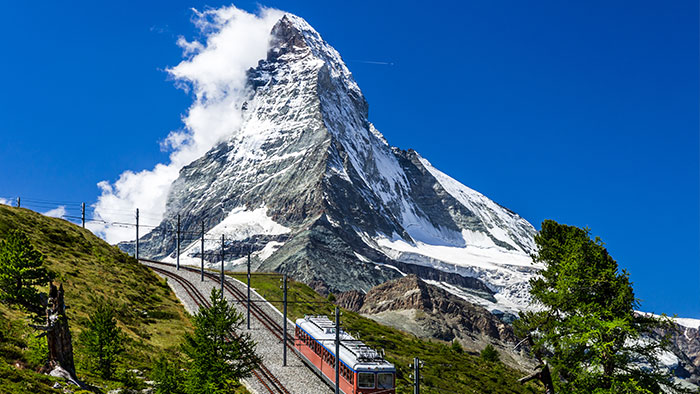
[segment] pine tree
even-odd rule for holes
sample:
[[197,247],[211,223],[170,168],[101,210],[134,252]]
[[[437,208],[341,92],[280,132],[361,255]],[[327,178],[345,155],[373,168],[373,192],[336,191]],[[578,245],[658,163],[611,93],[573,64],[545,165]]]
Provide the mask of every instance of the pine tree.
[[113,375],[115,371],[119,355],[124,351],[123,341],[124,337],[121,329],[118,327],[113,308],[103,300],[95,301],[97,305],[95,312],[90,315],[87,324],[87,329],[80,334],[80,342],[88,358],[88,363],[92,370],[98,373],[103,379],[110,379]]
[[162,356],[155,362],[151,373],[151,377],[155,384],[154,386],[156,394],[183,394],[183,377],[177,363],[171,363],[166,357]]
[[244,321],[243,316],[235,308],[222,298],[219,290],[213,289],[210,298],[211,307],[201,308],[194,318],[194,333],[186,334],[182,349],[190,360],[186,386],[186,393],[227,393],[239,384],[239,380],[250,375],[260,362],[260,358],[255,352],[255,343],[247,332],[237,334]]
[[557,392],[572,393],[660,393],[663,387],[671,388],[669,376],[663,372],[658,359],[661,349],[668,343],[644,339],[644,334],[650,334],[654,327],[666,326],[669,322],[637,314],[635,310],[639,306],[626,270],[619,271],[617,262],[610,256],[600,238],[590,239],[590,230],[560,224],[546,219],[535,239],[538,251],[533,257],[534,261],[543,264],[544,268],[537,277],[531,280],[531,293],[540,311],[522,313],[515,330],[522,336],[531,336],[535,356],[548,362]]
[[9,233],[8,237],[0,242],[0,299],[5,301],[24,305],[33,309],[40,308],[39,294],[34,286],[46,285],[51,279],[51,275],[43,266],[44,258],[42,254],[34,248],[26,234],[19,230],[14,230]]

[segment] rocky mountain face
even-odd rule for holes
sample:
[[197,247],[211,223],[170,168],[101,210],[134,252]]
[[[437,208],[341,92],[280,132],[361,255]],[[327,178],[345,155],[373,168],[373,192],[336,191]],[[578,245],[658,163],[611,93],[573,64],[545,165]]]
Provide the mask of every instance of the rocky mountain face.
[[[426,323],[420,330],[431,331],[429,336],[450,342],[462,335],[484,336],[504,342],[515,343],[515,337],[510,326],[497,318],[485,309],[459,298],[436,286],[428,284],[415,275],[409,275],[401,278],[386,282],[371,289],[368,293],[364,295],[356,291],[338,294],[336,301],[342,307],[382,320],[382,316],[387,316],[394,312],[411,311],[420,311]],[[433,324],[441,320],[443,324]],[[405,331],[416,332],[412,328]],[[428,321],[427,316],[433,318]]]
[[[366,291],[383,282],[411,273],[492,310],[515,312],[528,303],[527,281],[535,271],[528,254],[533,250],[535,229],[523,218],[440,172],[416,152],[392,147],[368,120],[368,103],[337,51],[301,18],[287,14],[272,28],[268,56],[248,72],[248,97],[242,104],[243,126],[231,131],[230,137],[181,170],[168,195],[166,216],[157,228],[141,238],[141,254],[152,258],[175,259],[176,242],[176,217],[181,216],[181,263],[198,264],[202,253],[210,264],[218,264],[221,234],[226,235],[225,252],[227,268],[239,269],[244,254],[251,250],[255,269],[285,272],[323,292]],[[199,240],[203,227],[208,239],[202,252]]]
[[484,308],[471,303],[436,286],[426,283],[415,275],[409,275],[404,277],[386,282],[373,288],[366,294],[356,291],[341,293],[336,296],[336,303],[340,306],[360,313],[381,323],[412,333],[416,336],[450,341],[458,340],[466,351],[479,352],[489,343],[496,346],[505,362],[517,368],[523,368],[534,363],[521,353],[512,350],[517,341],[510,325],[505,323]]
[[[700,329],[697,324],[690,326],[675,321],[669,329],[658,329],[654,332],[656,339],[659,339],[668,336],[671,343],[671,348],[661,358],[664,364],[674,372],[675,376],[695,385],[700,385]],[[682,322],[687,319],[678,319]]]

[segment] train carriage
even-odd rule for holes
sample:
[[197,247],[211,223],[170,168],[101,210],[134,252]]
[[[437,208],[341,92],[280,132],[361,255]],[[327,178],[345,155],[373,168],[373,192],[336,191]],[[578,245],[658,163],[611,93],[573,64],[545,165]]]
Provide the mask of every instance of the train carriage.
[[[379,353],[347,333],[341,330],[339,334],[340,340],[340,390],[346,394],[395,394],[396,371],[394,365],[385,360]],[[295,335],[295,348],[312,368],[331,385],[335,386],[335,325],[325,316],[306,316],[302,319],[296,320]]]

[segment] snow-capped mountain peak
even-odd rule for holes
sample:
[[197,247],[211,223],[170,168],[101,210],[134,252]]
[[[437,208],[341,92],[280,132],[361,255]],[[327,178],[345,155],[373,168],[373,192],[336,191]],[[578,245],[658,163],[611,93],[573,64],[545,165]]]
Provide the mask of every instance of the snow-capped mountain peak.
[[[368,119],[368,103],[338,52],[303,19],[287,13],[272,28],[267,56],[248,72],[248,96],[242,104],[242,124],[224,141],[183,169],[169,192],[166,217],[157,230],[143,237],[142,250],[154,257],[172,257],[176,245],[169,231],[177,214],[182,216],[183,231],[197,232],[203,224],[210,236],[227,235],[231,269],[244,248],[253,247],[257,269],[285,271],[323,291],[363,290],[403,274],[414,273],[472,301],[494,309],[514,311],[527,305],[527,281],[536,270],[530,259],[535,229],[523,218],[434,168],[429,162],[414,151],[392,147]],[[201,253],[194,239],[183,261]]]

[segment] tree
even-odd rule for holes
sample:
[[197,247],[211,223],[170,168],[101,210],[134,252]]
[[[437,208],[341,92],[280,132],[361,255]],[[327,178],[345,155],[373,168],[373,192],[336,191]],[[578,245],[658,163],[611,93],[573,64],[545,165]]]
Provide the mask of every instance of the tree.
[[152,379],[155,383],[154,387],[156,394],[183,394],[183,377],[181,372],[176,363],[171,363],[165,356],[161,356],[154,364],[151,374]]
[[545,266],[539,275],[530,281],[532,298],[540,311],[523,313],[515,327],[519,335],[531,337],[532,350],[539,359],[545,360],[551,370],[553,382],[559,393],[660,393],[663,386],[671,387],[670,379],[660,366],[658,355],[667,343],[649,340],[652,329],[668,324],[668,320],[661,320],[639,314],[634,311],[639,306],[626,270],[619,271],[617,263],[608,253],[600,238],[590,239],[590,230],[559,224],[551,220],[544,220],[541,231],[535,236],[537,251],[533,256],[534,261]]
[[103,379],[110,379],[113,375],[116,369],[118,357],[124,350],[123,342],[124,338],[122,331],[117,325],[113,308],[103,300],[96,301],[97,306],[95,312],[91,314],[87,323],[87,329],[80,334],[80,341],[88,358],[88,363],[92,370],[100,374]]
[[242,314],[237,312],[235,308],[222,298],[219,290],[213,289],[210,298],[211,306],[200,309],[193,319],[194,327],[194,332],[185,334],[182,350],[188,356],[190,360],[186,385],[186,393],[227,393],[239,384],[240,379],[249,376],[261,361],[259,357],[255,352],[255,343],[249,334],[237,334],[244,321]]
[[36,310],[40,309],[39,293],[33,286],[46,285],[51,279],[51,275],[43,266],[44,258],[42,254],[34,248],[26,234],[20,230],[12,230],[6,239],[0,241],[0,298],[5,301],[21,304]]
[[500,356],[498,352],[494,347],[492,344],[487,344],[483,350],[480,353],[481,358],[486,361],[492,362],[496,362],[500,361]]

